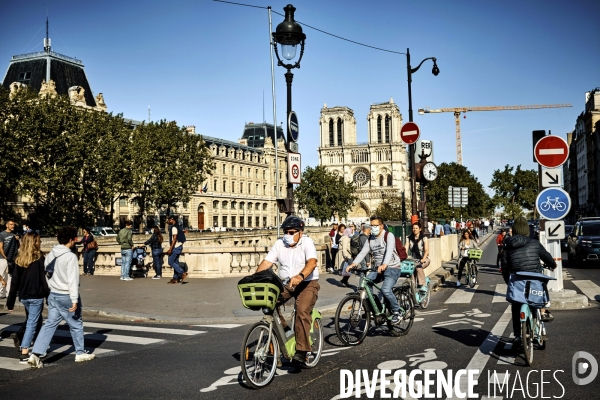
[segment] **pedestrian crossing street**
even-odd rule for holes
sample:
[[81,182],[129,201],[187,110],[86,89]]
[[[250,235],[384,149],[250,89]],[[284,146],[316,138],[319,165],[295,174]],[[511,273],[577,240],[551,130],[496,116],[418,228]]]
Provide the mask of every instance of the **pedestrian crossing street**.
[[[505,302],[507,288],[507,284],[498,284],[494,285],[475,285],[472,289],[465,285],[456,288],[450,296],[445,302],[445,304],[466,304],[471,303],[476,293],[489,292],[490,288],[494,287],[494,293],[492,299],[492,303]],[[600,302],[600,286],[599,286],[590,280],[574,280],[570,281],[575,285],[578,291],[588,297],[591,302],[596,301]]]
[[[147,346],[184,337],[189,337],[226,329],[230,329],[242,326],[242,324],[222,324],[192,325],[180,329],[135,325],[128,325],[88,322],[84,322],[85,350],[99,357],[118,354],[125,344],[128,349],[132,346]],[[16,332],[20,329],[20,325],[10,325],[0,324],[0,370],[24,371],[31,368],[26,364],[20,364],[18,359],[19,355],[14,346],[10,333]],[[74,355],[75,349],[71,344],[71,336],[67,325],[62,323],[56,331],[47,356],[44,360],[49,360],[56,356]],[[51,362],[45,366],[53,364]]]

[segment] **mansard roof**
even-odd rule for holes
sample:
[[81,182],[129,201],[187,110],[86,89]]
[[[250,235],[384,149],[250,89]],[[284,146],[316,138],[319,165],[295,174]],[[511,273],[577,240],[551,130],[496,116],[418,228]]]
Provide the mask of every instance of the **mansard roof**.
[[224,146],[228,148],[232,148],[243,151],[248,151],[259,154],[263,154],[263,150],[261,149],[249,146],[243,145],[239,143],[222,139],[204,135],[201,135],[202,139],[206,142],[207,146],[214,144],[218,146]]
[[[265,138],[268,136],[271,137],[272,142],[275,143],[274,137],[274,133],[273,124],[263,123],[255,123],[251,122],[245,125],[244,130],[242,138],[247,141],[248,146],[255,148],[260,148],[264,147]],[[277,133],[278,139],[285,139],[282,126],[277,126]]]
[[96,107],[96,103],[90,86],[86,76],[83,63],[79,60],[50,50],[18,55],[12,57],[7,71],[2,82],[4,88],[9,89],[9,85],[14,82],[20,82],[25,84],[36,91],[40,90],[44,79],[47,83],[51,78],[55,83],[57,94],[68,95],[69,87],[78,86],[83,87],[86,104],[91,107]]

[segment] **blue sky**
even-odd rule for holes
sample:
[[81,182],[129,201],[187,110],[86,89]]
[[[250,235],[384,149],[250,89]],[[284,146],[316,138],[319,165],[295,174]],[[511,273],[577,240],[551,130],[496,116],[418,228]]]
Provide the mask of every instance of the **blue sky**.
[[[425,57],[437,56],[440,75],[433,77],[429,61],[412,78],[414,121],[420,125],[423,139],[434,140],[436,163],[456,161],[454,119],[452,113],[417,115],[420,107],[442,107],[571,103],[573,108],[470,113],[461,121],[464,163],[486,187],[494,171],[507,164],[535,168],[531,154],[531,130],[544,129],[563,136],[573,129],[576,117],[583,111],[585,92],[600,86],[600,50],[598,46],[600,2],[596,0],[543,1],[402,1],[398,0],[344,1],[295,0],[297,20],[344,37],[383,48],[404,52],[409,46],[413,67]],[[264,90],[267,122],[272,122],[271,87],[267,10],[206,1],[21,1],[0,1],[0,59],[7,65],[12,55],[41,50],[46,12],[50,18],[50,34],[54,51],[83,60],[93,92],[102,92],[110,111],[138,120],[146,119],[148,106],[152,107],[152,119],[176,120],[180,125],[195,125],[198,133],[236,141],[242,134],[244,123],[262,121]],[[408,121],[406,57],[365,48],[305,28],[307,42],[301,69],[294,71],[293,106],[300,120],[300,147],[304,165],[318,165],[318,117],[323,104],[348,106],[354,110],[357,123],[358,141],[366,141],[366,118],[371,103],[388,101],[391,97],[399,105],[404,121]],[[277,120],[283,122],[286,105],[284,69],[276,66]],[[280,13],[288,1],[244,0],[252,5],[269,6]],[[273,27],[284,19],[273,14]]]

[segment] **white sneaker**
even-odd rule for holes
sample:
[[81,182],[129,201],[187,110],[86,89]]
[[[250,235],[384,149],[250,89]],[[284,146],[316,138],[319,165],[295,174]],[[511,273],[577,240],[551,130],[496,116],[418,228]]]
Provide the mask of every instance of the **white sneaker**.
[[461,285],[460,281],[457,281],[456,284],[457,287],[460,287]]
[[38,356],[32,353],[29,358],[27,362],[32,368],[43,368],[43,364]]
[[122,277],[120,277],[120,280],[126,280]]
[[123,278],[123,280],[128,281],[133,281],[134,279],[130,277],[125,277],[127,278]]
[[80,362],[89,361],[95,359],[95,354],[84,354],[86,353],[82,354],[76,355],[75,362]]

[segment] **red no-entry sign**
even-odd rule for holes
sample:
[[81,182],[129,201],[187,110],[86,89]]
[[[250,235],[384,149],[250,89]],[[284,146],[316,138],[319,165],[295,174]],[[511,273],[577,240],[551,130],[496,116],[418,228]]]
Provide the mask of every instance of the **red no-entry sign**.
[[555,168],[563,164],[568,159],[569,153],[569,148],[565,139],[555,135],[544,136],[544,137],[538,141],[534,149],[534,157],[539,164],[547,168]]
[[405,143],[410,145],[416,143],[420,136],[420,130],[416,123],[412,122],[406,122],[402,127],[400,133],[401,140]]

